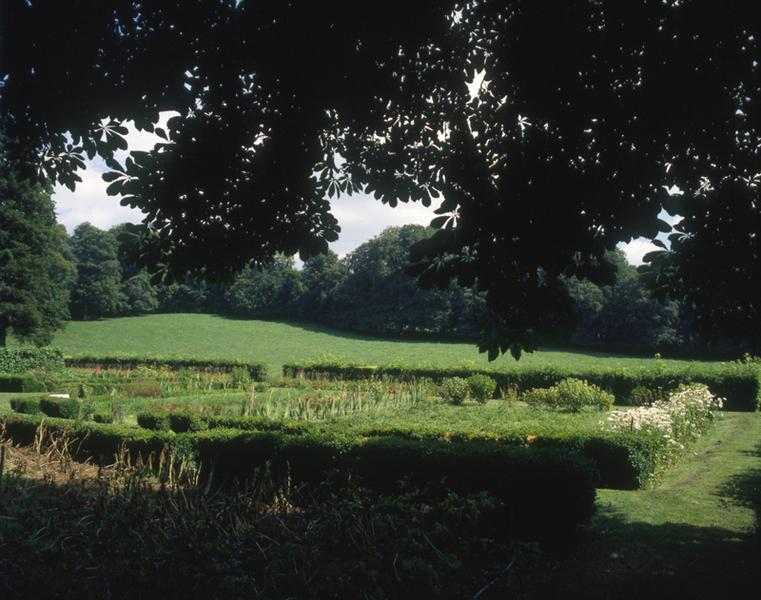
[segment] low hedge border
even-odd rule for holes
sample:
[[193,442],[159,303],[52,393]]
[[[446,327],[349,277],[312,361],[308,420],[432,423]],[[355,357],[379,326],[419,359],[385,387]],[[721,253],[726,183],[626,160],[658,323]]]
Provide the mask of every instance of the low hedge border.
[[0,374],[0,392],[23,393],[37,392],[44,391],[44,385],[37,380],[34,376],[27,374]]
[[[98,458],[114,456],[122,446],[134,455],[148,456],[169,448],[190,449],[202,467],[202,476],[211,476],[218,482],[251,478],[258,469],[266,468],[277,478],[288,478],[294,483],[317,484],[327,480],[332,473],[350,475],[369,488],[382,493],[399,491],[400,482],[413,482],[416,487],[435,495],[451,490],[461,493],[488,492],[501,501],[503,507],[498,525],[514,536],[528,538],[565,537],[590,518],[594,510],[596,472],[592,462],[581,456],[551,448],[535,449],[504,447],[481,443],[451,444],[437,440],[414,440],[391,437],[376,438],[346,437],[319,432],[295,434],[276,431],[246,431],[218,428],[196,433],[178,434],[113,425],[104,425],[57,419],[43,419],[50,430],[67,430],[79,440],[77,446],[83,455]],[[30,444],[43,418],[17,415],[6,418],[5,432],[15,443]]]
[[[350,424],[322,423],[310,423],[302,421],[275,420],[258,417],[204,417],[197,415],[197,419],[203,419],[209,429],[229,429],[247,431],[285,433],[296,435],[326,434],[349,439],[379,439],[383,438],[402,439],[414,442],[445,442],[459,445],[475,443],[504,447],[528,447],[532,449],[547,448],[579,454],[591,460],[597,466],[599,486],[616,489],[638,489],[648,483],[668,461],[671,455],[669,446],[663,437],[645,432],[610,432],[580,433],[566,432],[545,434],[529,429],[519,428],[509,433],[486,433],[467,431],[446,431],[435,428],[430,429],[391,427],[357,427]],[[141,413],[138,417],[138,425],[155,430],[177,430],[170,425],[171,414]]]
[[731,410],[753,411],[761,409],[761,370],[752,366],[729,363],[724,363],[717,367],[699,367],[677,368],[658,365],[651,368],[609,368],[587,369],[553,368],[522,368],[511,371],[495,371],[465,368],[386,366],[361,365],[319,361],[315,362],[292,363],[283,365],[284,377],[300,377],[316,379],[331,379],[354,380],[385,377],[401,381],[426,378],[439,382],[446,378],[457,377],[466,378],[475,374],[482,374],[493,378],[501,389],[514,388],[521,392],[534,388],[547,388],[568,377],[585,380],[614,394],[617,404],[624,405],[629,404],[632,392],[638,386],[653,388],[674,389],[681,384],[702,383],[708,386],[711,392],[727,400],[725,408]]
[[39,369],[44,370],[60,370],[64,368],[64,360],[62,350],[47,347],[43,348],[8,348],[4,347],[0,349],[0,373],[20,373]]
[[253,380],[262,381],[266,379],[267,369],[265,363],[236,361],[221,359],[202,359],[178,357],[169,357],[167,358],[131,355],[79,355],[65,357],[65,366],[70,367],[99,369],[134,369],[141,366],[166,368],[172,370],[189,369],[228,372],[241,367],[247,369]]

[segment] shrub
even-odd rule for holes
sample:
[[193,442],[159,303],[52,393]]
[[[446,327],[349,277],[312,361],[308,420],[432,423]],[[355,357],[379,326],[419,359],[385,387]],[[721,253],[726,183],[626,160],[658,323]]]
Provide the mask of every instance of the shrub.
[[468,395],[469,387],[466,379],[459,377],[445,378],[441,383],[441,396],[447,403],[455,405],[462,404]]
[[42,397],[40,400],[40,409],[47,416],[64,419],[79,419],[81,412],[81,401],[76,398],[60,398]]
[[137,422],[140,427],[144,429],[156,431],[170,431],[169,415],[165,414],[161,414],[142,412],[137,414]]
[[234,367],[230,373],[230,382],[232,387],[240,389],[245,389],[252,381],[250,371],[243,367]]
[[200,415],[189,412],[182,412],[178,413],[170,413],[168,416],[169,424],[169,428],[176,433],[194,432],[204,430],[208,428],[208,424]]
[[665,400],[659,400],[647,407],[641,407],[627,411],[617,411],[608,416],[608,426],[614,431],[649,431],[660,435],[671,445],[681,448],[688,442],[695,439],[709,427],[714,418],[714,413],[722,407],[724,400],[713,395],[706,385],[694,384],[687,386],[681,386]]
[[111,414],[99,413],[94,413],[92,416],[92,420],[96,423],[106,424],[110,424],[114,422],[114,418]]
[[649,406],[658,401],[666,399],[668,397],[668,393],[661,388],[653,388],[642,385],[638,385],[633,388],[630,395],[628,404],[635,406]]
[[10,375],[4,374],[0,374],[0,392],[13,392],[24,393],[44,391],[44,387],[34,376],[26,374]]
[[60,350],[51,348],[32,348],[28,349],[10,348],[0,348],[0,373],[18,373],[35,370],[61,370],[64,366],[63,354]]
[[613,404],[615,399],[613,395],[586,381],[573,378],[567,378],[548,388],[536,388],[525,393],[524,399],[528,404],[536,406],[541,405],[551,408],[577,412],[585,407],[592,407],[602,410],[608,410]]
[[208,429],[235,429],[247,431],[281,431],[291,433],[300,433],[312,430],[310,423],[306,421],[290,420],[275,420],[263,417],[228,417],[218,416],[207,418]]
[[497,385],[495,380],[488,376],[483,374],[474,374],[467,378],[467,383],[470,396],[476,401],[480,403],[484,403],[493,397],[496,390]]
[[11,398],[10,403],[11,409],[15,412],[23,414],[38,414],[41,412],[40,405],[40,397],[24,397],[20,398]]

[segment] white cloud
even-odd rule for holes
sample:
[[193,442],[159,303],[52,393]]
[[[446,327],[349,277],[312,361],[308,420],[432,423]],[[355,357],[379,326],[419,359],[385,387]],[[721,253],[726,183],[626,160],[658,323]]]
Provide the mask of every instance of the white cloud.
[[393,208],[376,200],[371,194],[355,194],[351,196],[342,195],[339,199],[331,199],[332,212],[339,222],[341,229],[339,240],[331,244],[331,249],[339,255],[343,255],[350,252],[360,244],[377,235],[390,226],[399,226],[412,223],[426,225],[436,216],[433,212],[438,206],[440,202],[435,202],[428,208],[417,202],[401,203]]
[[105,229],[117,224],[125,222],[138,223],[142,218],[142,212],[128,207],[121,206],[117,197],[106,195],[107,183],[102,180],[103,168],[93,161],[89,164],[87,169],[79,173],[83,180],[76,185],[76,191],[72,192],[61,185],[56,186],[53,197],[56,203],[56,209],[59,221],[66,226],[67,230],[71,233],[78,224],[87,221],[100,228]]
[[649,252],[660,249],[647,238],[636,238],[628,243],[621,243],[617,246],[623,250],[626,255],[628,262],[633,265],[639,265],[643,264],[643,256]]

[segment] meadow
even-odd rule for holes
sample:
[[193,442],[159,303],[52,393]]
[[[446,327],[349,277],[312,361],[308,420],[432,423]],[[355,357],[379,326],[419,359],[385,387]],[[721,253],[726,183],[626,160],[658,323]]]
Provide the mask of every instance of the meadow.
[[[318,597],[336,593],[374,597],[468,597],[492,579],[491,593],[524,597],[557,597],[570,588],[583,590],[586,597],[637,597],[641,593],[740,589],[755,577],[753,530],[761,504],[760,417],[756,411],[761,388],[758,362],[722,364],[548,350],[490,364],[470,344],[371,338],[293,324],[182,314],[72,323],[54,342],[68,355],[145,357],[127,365],[63,367],[60,355],[39,354],[56,367],[30,369],[24,376],[40,386],[36,391],[0,393],[1,446],[8,462],[1,481],[0,508],[11,520],[0,523],[0,550],[14,548],[14,569],[29,570],[44,558],[40,581],[69,581],[70,589],[82,591],[67,573],[88,568],[91,584],[103,591],[129,579],[136,568],[151,585],[183,594]],[[524,386],[502,385],[479,372],[485,369],[505,373],[522,372]],[[151,357],[231,360],[228,364],[151,363]],[[409,365],[401,379],[360,365],[390,363]],[[321,361],[335,372],[281,369],[288,362]],[[146,549],[143,557],[123,558],[137,541]],[[54,504],[59,521],[53,530],[43,520]],[[566,377],[574,372],[595,376],[598,385]],[[253,361],[267,364],[267,374],[252,369]],[[510,556],[517,560],[515,573],[504,568]],[[204,542],[198,531],[221,532]],[[259,548],[240,561],[241,548]],[[360,561],[362,568],[346,569],[349,559]],[[70,398],[50,398],[52,392],[69,394]],[[305,579],[291,577],[296,568]]]
[[[485,355],[478,352],[474,343],[460,342],[378,338],[349,333],[326,327],[302,324],[255,320],[233,319],[221,316],[198,314],[158,314],[100,320],[69,322],[63,330],[57,333],[51,345],[62,349],[66,355],[134,354],[167,357],[189,357],[220,358],[262,362],[267,364],[271,373],[280,373],[283,364],[318,359],[327,355],[365,364],[398,364],[444,366],[470,366],[500,370],[546,366],[587,368],[596,366],[623,367],[651,366],[654,362],[653,357],[636,357],[604,353],[547,349],[524,354],[518,362],[508,355],[490,363]],[[690,365],[695,361],[664,360],[664,366]]]

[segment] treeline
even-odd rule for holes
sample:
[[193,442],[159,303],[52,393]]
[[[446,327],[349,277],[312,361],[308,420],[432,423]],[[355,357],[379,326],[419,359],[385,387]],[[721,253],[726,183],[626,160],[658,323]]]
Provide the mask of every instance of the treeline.
[[[308,259],[299,269],[291,257],[279,256],[264,269],[246,268],[230,282],[213,284],[191,278],[170,284],[152,285],[148,273],[131,263],[123,243],[123,225],[104,231],[85,223],[76,228],[69,241],[78,273],[71,292],[70,313],[75,320],[165,312],[204,312],[251,318],[303,320],[360,332],[393,335],[436,335],[474,339],[486,307],[480,293],[452,282],[447,290],[425,290],[404,272],[410,245],[430,235],[431,229],[417,225],[389,228],[340,259],[334,252]],[[575,330],[555,332],[551,341],[612,348],[651,351],[681,351],[697,349],[697,340],[688,309],[678,303],[653,300],[620,250],[608,256],[618,267],[617,283],[601,287],[590,282],[570,279],[566,282],[575,304],[577,319]]]
[[431,234],[427,228],[416,225],[389,228],[342,259],[332,252],[309,259],[298,269],[292,257],[277,256],[272,263],[262,269],[247,267],[228,283],[210,283],[190,277],[181,282],[153,285],[148,274],[130,261],[125,245],[120,240],[125,239],[123,225],[105,231],[85,222],[76,228],[69,240],[77,274],[71,293],[70,311],[73,319],[82,320],[163,312],[202,312],[244,317],[305,320],[368,333],[396,335],[436,334],[467,337],[474,336],[484,309],[483,298],[476,292],[453,283],[447,290],[424,290],[418,286],[415,279],[404,273],[409,246]]

